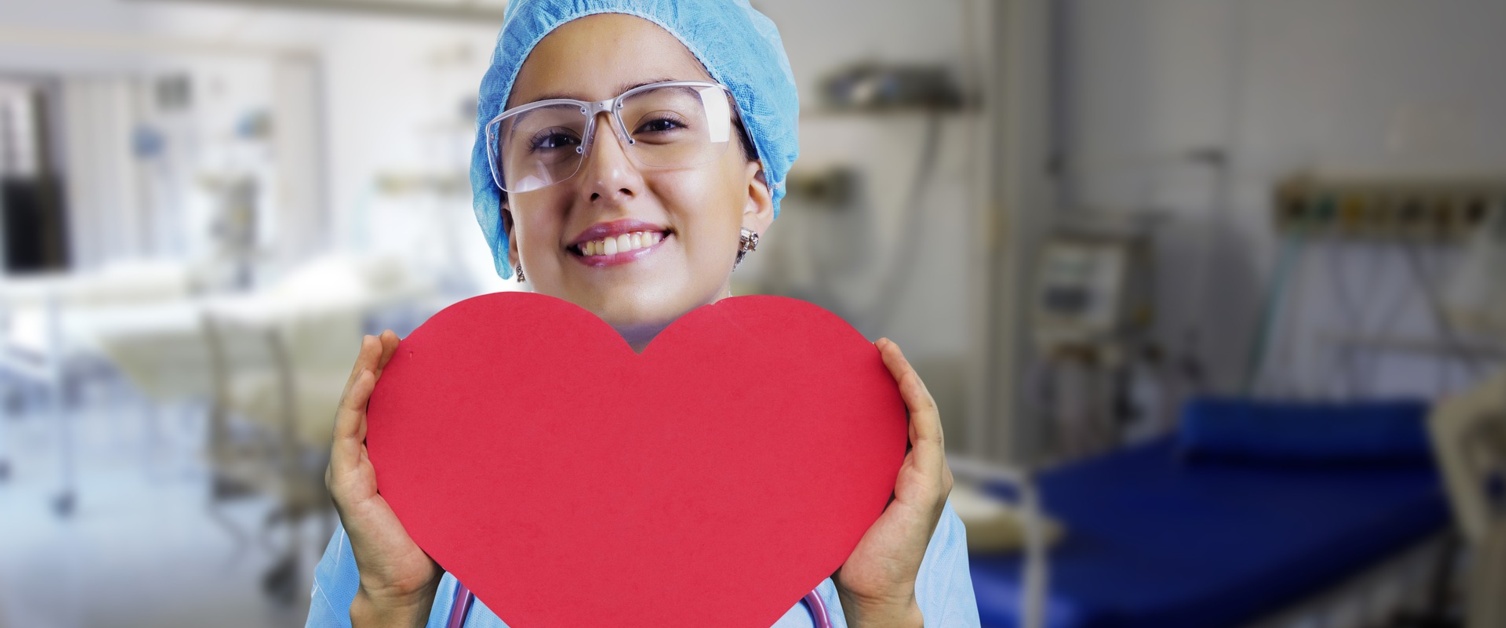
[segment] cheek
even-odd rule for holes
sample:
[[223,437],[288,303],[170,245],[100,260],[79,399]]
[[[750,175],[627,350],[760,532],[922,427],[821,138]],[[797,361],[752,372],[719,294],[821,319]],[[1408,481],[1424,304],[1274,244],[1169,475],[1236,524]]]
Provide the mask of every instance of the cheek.
[[737,235],[741,222],[743,199],[746,193],[735,179],[722,172],[701,172],[662,173],[669,176],[661,177],[655,193],[663,203],[676,227],[683,232],[685,244],[691,255],[700,258],[711,256],[735,256]]
[[729,222],[740,224],[747,193],[747,184],[740,156],[737,160],[725,160],[701,169],[660,173],[662,177],[655,177],[662,183],[654,190],[671,210],[713,220],[718,223]]
[[548,191],[532,192],[513,203],[514,230],[512,235],[520,257],[527,255],[535,256],[544,251],[552,250],[560,239],[568,204],[565,198]]

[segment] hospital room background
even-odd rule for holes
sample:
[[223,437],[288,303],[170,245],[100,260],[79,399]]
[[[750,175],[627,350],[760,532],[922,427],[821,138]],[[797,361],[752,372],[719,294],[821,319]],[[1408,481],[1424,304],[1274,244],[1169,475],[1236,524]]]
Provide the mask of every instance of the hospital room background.
[[[950,498],[967,525],[973,582],[984,626],[1506,627],[1506,80],[1506,1],[1474,0],[753,0],[781,29],[801,93],[800,150],[781,217],[734,277],[734,293],[794,295],[840,314],[866,336],[896,338],[938,399],[958,486]],[[467,174],[478,84],[500,23],[504,0],[5,0],[0,8],[0,627],[302,626],[313,568],[334,519],[322,482],[332,412],[363,331],[409,331],[442,307],[472,295],[520,288],[497,277],[470,210]]]

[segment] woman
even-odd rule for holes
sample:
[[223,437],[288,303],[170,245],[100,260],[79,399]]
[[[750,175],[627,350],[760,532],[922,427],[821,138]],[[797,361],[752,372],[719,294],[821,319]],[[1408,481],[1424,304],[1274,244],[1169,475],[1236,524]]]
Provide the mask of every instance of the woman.
[[[510,4],[493,62],[481,86],[478,135],[472,175],[476,213],[504,278],[515,271],[533,290],[573,302],[607,321],[639,352],[660,331],[686,312],[730,295],[730,273],[776,216],[784,179],[796,154],[797,105],[790,67],[773,24],[742,0],[515,0]],[[811,607],[825,606],[837,626],[974,626],[978,623],[960,522],[944,501],[953,481],[944,461],[940,420],[932,400],[894,342],[876,343],[909,408],[911,449],[901,467],[892,501],[839,570],[806,599]],[[444,626],[463,619],[468,626],[503,626],[479,601],[465,612],[463,588],[414,544],[376,489],[374,471],[364,453],[365,405],[398,340],[387,332],[365,339],[339,408],[327,481],[342,524],[317,568],[308,626]],[[776,625],[811,626],[815,615],[797,604]]]

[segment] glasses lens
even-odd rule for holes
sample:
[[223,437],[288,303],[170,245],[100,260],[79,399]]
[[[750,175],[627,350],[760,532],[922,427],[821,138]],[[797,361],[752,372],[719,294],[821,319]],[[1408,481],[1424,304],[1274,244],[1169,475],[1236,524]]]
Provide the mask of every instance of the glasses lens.
[[585,132],[588,120],[579,107],[574,105],[553,105],[527,110],[499,121],[490,135],[496,140],[494,160],[498,177],[505,191],[516,193],[535,190],[568,178],[574,174],[581,163]]
[[631,151],[639,162],[645,166],[675,168],[700,165],[718,156],[730,140],[732,132],[731,109],[724,91],[720,87],[667,86],[638,91],[623,99],[618,115],[624,128],[633,142]]
[[[657,168],[681,168],[705,164],[720,155],[732,138],[732,108],[725,91],[719,87],[689,86],[663,86],[636,91],[623,98],[616,115],[632,141],[627,149],[638,165]],[[586,134],[589,118],[579,105],[559,104],[529,109],[494,122],[486,129],[491,140],[493,175],[504,190],[511,193],[529,192],[560,182],[574,175],[583,161],[586,144],[592,141]]]

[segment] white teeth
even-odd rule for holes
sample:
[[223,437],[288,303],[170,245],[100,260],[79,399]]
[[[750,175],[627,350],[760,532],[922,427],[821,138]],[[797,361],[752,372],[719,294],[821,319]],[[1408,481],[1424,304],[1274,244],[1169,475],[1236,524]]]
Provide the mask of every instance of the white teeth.
[[583,256],[611,255],[651,247],[662,240],[663,234],[659,232],[649,231],[643,231],[595,240],[580,244],[578,248]]

